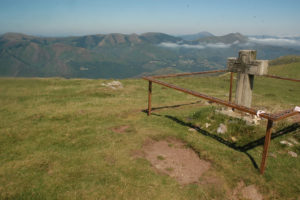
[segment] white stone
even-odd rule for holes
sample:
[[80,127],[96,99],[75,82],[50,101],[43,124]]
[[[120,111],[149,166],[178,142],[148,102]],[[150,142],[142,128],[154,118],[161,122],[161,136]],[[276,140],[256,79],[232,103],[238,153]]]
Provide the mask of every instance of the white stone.
[[230,138],[232,139],[231,140],[234,142],[238,141],[237,140],[234,136]]
[[227,131],[227,126],[221,123],[218,128],[217,131],[217,133],[221,134],[225,134]]
[[289,138],[288,140],[296,145],[300,144],[299,143],[296,139],[292,138]]
[[207,128],[212,125],[208,123],[205,123],[205,127]]
[[288,151],[288,154],[291,155],[291,156],[296,158],[297,157],[297,153],[296,153],[292,151]]
[[192,128],[189,128],[188,131],[192,132],[196,132],[196,129]]
[[293,144],[284,140],[280,141],[280,144],[288,145],[289,146],[293,146]]
[[115,90],[116,89],[122,89],[123,87],[122,83],[119,81],[114,81],[107,83],[108,84],[103,83],[100,85],[107,87],[108,87]]

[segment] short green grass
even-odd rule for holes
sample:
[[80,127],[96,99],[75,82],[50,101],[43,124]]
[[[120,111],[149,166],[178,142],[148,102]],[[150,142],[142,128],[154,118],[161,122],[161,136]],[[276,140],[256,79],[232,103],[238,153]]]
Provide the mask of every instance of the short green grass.
[[[139,79],[120,80],[125,85],[123,89],[113,90],[100,85],[111,80],[63,79],[58,78],[48,79],[7,79],[0,79],[0,199],[230,199],[230,194],[241,179],[248,185],[255,184],[265,199],[298,199],[300,190],[300,145],[290,147],[282,145],[279,141],[293,138],[300,142],[299,129],[272,139],[270,150],[272,156],[268,156],[266,172],[262,177],[254,166],[260,164],[262,150],[261,139],[265,133],[265,120],[258,126],[251,126],[240,120],[227,117],[215,111],[222,107],[214,104],[210,105],[199,99],[155,84],[153,86],[153,114],[150,118],[142,110],[147,107],[147,82]],[[212,166],[205,176],[217,177],[221,183],[217,187],[212,184],[193,184],[181,186],[172,178],[156,172],[147,160],[134,156],[134,152],[140,150],[148,137],[157,140],[168,137],[175,137],[184,141],[197,152],[201,158],[211,162]],[[274,112],[300,104],[299,84],[257,77],[255,81],[253,106]],[[229,74],[216,77],[198,77],[165,79],[166,81],[201,92],[207,93],[223,99],[228,99]],[[215,133],[220,123],[228,125],[228,132],[224,135]],[[290,120],[275,124],[274,132],[291,125]],[[291,65],[293,78],[299,78],[299,65]],[[125,125],[129,127],[124,133],[117,133],[112,129]],[[271,67],[271,73],[280,74],[282,66]],[[298,153],[298,157],[294,158],[287,154],[289,150]],[[196,132],[187,131],[191,127],[198,127]],[[205,129],[205,123],[211,123],[209,127]],[[232,141],[232,137],[237,138],[236,142]]]

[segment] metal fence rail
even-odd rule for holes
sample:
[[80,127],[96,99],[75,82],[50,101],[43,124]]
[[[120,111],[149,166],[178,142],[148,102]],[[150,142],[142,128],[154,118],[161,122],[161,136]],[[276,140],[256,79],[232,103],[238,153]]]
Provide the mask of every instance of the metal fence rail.
[[[215,103],[236,109],[240,111],[255,115],[258,113],[258,110],[252,108],[239,105],[231,102],[232,96],[233,72],[230,73],[230,82],[229,97],[229,101],[227,101],[214,97],[177,86],[157,79],[160,78],[164,78],[184,76],[196,75],[216,73],[228,72],[228,70],[212,70],[214,71],[209,71],[186,73],[175,74],[163,75],[155,76],[143,77],[143,79],[149,81],[148,92],[148,116],[152,115],[151,114],[152,83],[154,83],[170,88],[201,98]],[[267,155],[272,133],[271,131],[274,121],[277,121],[299,114],[299,112],[295,111],[294,108],[279,112],[274,114],[270,113],[261,113],[259,116],[268,120],[265,138],[264,147],[260,169],[260,173],[263,174],[265,170]],[[297,82],[300,82],[300,80],[270,75],[264,75],[265,77],[278,79]]]

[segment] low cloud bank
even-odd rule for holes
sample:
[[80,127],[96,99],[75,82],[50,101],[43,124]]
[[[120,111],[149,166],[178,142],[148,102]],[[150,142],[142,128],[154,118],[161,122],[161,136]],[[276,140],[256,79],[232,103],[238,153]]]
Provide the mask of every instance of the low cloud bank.
[[192,45],[190,44],[174,43],[161,43],[160,46],[171,48],[192,48],[197,49],[214,48],[222,48],[222,49],[231,47],[232,45],[237,44],[240,42],[236,41],[235,42],[231,44],[219,43],[204,43]]
[[174,48],[181,48],[200,49],[211,48],[220,49],[224,49],[229,48],[235,45],[237,45],[241,47],[253,46],[258,44],[263,45],[277,46],[286,47],[300,47],[300,41],[299,39],[289,38],[262,38],[248,37],[248,42],[244,43],[240,43],[239,40],[229,44],[221,43],[204,43],[194,44],[174,43],[166,42],[159,44],[159,45],[163,47]]
[[258,38],[250,37],[249,40],[250,42],[254,43],[267,45],[280,46],[300,46],[300,41],[298,40],[286,38]]

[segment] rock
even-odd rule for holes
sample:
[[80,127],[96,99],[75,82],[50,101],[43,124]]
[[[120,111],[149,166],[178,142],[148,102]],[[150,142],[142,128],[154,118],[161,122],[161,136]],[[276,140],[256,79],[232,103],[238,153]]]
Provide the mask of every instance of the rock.
[[259,125],[260,123],[261,118],[255,115],[254,114],[253,122],[255,125]]
[[284,140],[283,140],[279,142],[281,143],[279,144],[287,145],[291,147],[292,145],[293,147],[293,144]]
[[296,139],[292,138],[288,138],[288,140],[296,145],[300,144],[299,143]]
[[192,132],[196,132],[196,129],[192,128],[189,128],[188,131]]
[[205,123],[205,127],[207,128],[212,125],[208,123]]
[[247,124],[248,125],[259,125],[262,119],[261,118],[256,116],[257,115],[251,115],[247,113],[243,113],[238,111],[234,111],[230,108],[231,109],[227,109],[217,110],[215,111],[225,115],[232,117],[232,118],[236,118],[244,120]]
[[217,131],[217,133],[221,134],[225,134],[227,131],[227,126],[222,123],[221,123],[218,128]]
[[292,151],[288,151],[288,154],[293,157],[296,158],[297,157],[297,153],[296,153]]
[[108,87],[112,89],[122,89],[123,87],[122,83],[118,81],[114,81],[110,82],[105,84],[105,83],[100,84],[103,86]]

